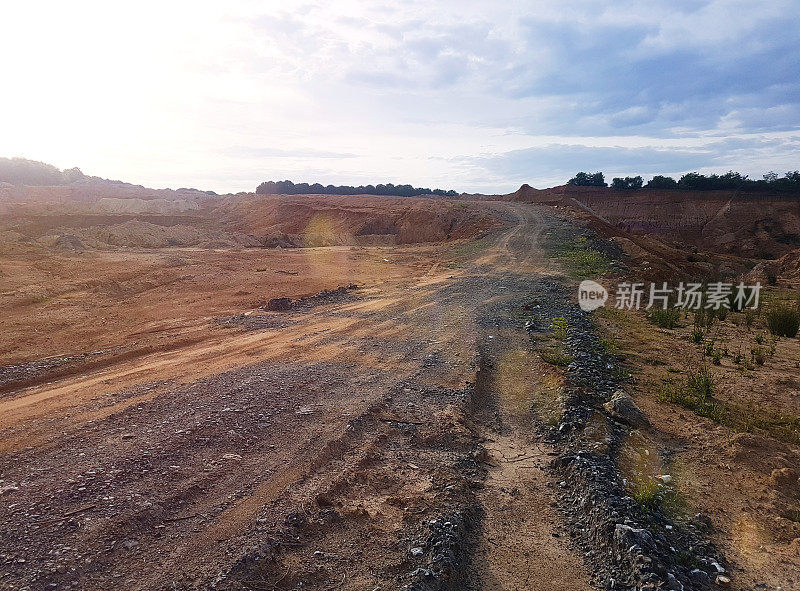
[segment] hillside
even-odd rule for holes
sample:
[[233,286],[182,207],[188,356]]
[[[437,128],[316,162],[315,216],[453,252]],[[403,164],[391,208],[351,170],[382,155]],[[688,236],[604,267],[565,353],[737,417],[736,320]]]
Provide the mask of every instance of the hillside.
[[665,242],[680,243],[716,252],[756,258],[775,259],[800,246],[800,197],[726,191],[642,190],[634,191],[617,191],[607,188],[563,186],[538,190],[525,185],[517,191],[503,197],[514,201],[565,206],[581,209],[621,230],[635,234],[660,236]]

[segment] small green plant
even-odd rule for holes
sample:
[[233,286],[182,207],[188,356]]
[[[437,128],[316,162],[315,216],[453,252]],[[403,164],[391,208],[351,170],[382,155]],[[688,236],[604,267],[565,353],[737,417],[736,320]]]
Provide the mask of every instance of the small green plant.
[[745,323],[748,328],[751,328],[754,322],[756,316],[755,311],[751,309],[747,309],[745,312]]
[[573,361],[573,357],[563,351],[557,347],[548,347],[540,351],[540,356],[545,362],[555,366],[564,367],[569,365]]
[[784,305],[779,306],[771,309],[767,312],[767,324],[770,331],[773,335],[794,338],[800,329],[800,312],[795,308]]
[[649,511],[657,508],[661,500],[661,492],[658,483],[652,478],[647,477],[637,482],[633,494],[634,501],[644,510]]
[[694,326],[697,328],[701,328],[705,327],[706,321],[705,317],[707,312],[702,308],[696,310],[694,316]]
[[715,365],[721,365],[722,352],[720,350],[716,350],[713,352],[712,359],[712,363]]
[[759,333],[754,339],[756,343],[760,345],[764,343],[764,335],[760,333]]
[[713,392],[713,376],[709,370],[705,368],[700,368],[695,370],[690,371],[687,381],[687,386],[691,394],[704,399],[711,397]]
[[553,319],[552,326],[554,337],[562,341],[566,339],[567,335],[568,321],[563,317],[558,317]]
[[659,308],[654,308],[649,311],[648,316],[651,322],[662,328],[669,329],[677,328],[681,313],[679,308],[669,308],[665,309]]
[[701,416],[709,418],[717,422],[723,422],[727,413],[725,405],[714,400],[712,396],[713,384],[713,378],[708,370],[702,369],[691,372],[685,385],[677,385],[672,382],[665,382],[656,398],[661,402],[669,402],[677,404]]
[[758,365],[764,365],[766,358],[765,353],[763,348],[759,346],[751,347],[751,357],[754,362]]
[[714,351],[714,344],[715,344],[713,340],[710,341],[704,345],[704,355],[707,356],[712,356]]
[[704,333],[702,329],[700,328],[694,328],[691,336],[692,342],[696,343],[700,343],[702,342],[704,337]]
[[602,338],[598,340],[598,344],[601,350],[607,354],[611,356],[615,356],[619,353],[620,349],[618,344],[614,336],[612,334],[607,338]]

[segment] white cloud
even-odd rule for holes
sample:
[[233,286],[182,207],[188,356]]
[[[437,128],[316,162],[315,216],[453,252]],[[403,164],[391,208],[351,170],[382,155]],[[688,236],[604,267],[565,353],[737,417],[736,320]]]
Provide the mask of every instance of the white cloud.
[[[86,172],[156,186],[194,185],[221,191],[250,189],[266,178],[349,183],[392,181],[469,190],[507,190],[522,178],[536,185],[561,181],[565,156],[574,158],[574,170],[591,168],[592,152],[574,146],[619,151],[635,173],[655,156],[665,155],[665,173],[671,165],[663,150],[680,150],[681,160],[702,142],[705,162],[752,170],[784,167],[798,157],[797,140],[748,153],[705,138],[750,138],[779,132],[800,138],[800,34],[795,26],[800,7],[791,1],[636,2],[544,1],[488,6],[481,2],[404,0],[380,5],[370,2],[239,2],[27,2],[4,7],[4,34],[0,39],[7,90],[0,94],[0,154],[46,160],[62,167],[81,166]],[[506,155],[535,149],[537,155],[553,150],[552,166],[490,173],[475,162],[497,162]]]

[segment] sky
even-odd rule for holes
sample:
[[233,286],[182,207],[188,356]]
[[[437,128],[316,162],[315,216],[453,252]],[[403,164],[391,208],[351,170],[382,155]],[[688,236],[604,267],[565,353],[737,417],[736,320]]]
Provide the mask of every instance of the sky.
[[604,171],[606,177],[737,170],[759,179],[764,172],[800,169],[800,2],[796,0],[719,0],[476,2],[463,0],[376,2],[151,1],[109,2],[11,1],[0,9],[0,49],[3,85],[0,91],[0,156],[38,159],[63,168],[80,167],[85,173],[160,188],[189,186],[221,192],[252,191],[263,179],[350,185],[390,182],[471,192],[508,193],[526,182],[538,188],[562,184],[578,171]]

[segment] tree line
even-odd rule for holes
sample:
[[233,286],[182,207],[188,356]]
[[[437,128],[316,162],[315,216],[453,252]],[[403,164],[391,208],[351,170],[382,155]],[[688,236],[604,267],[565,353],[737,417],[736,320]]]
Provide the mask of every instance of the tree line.
[[[800,193],[800,171],[796,170],[788,172],[781,176],[773,171],[763,175],[762,179],[754,180],[738,172],[730,171],[721,175],[714,174],[706,175],[695,172],[686,173],[677,180],[670,176],[656,175],[645,185],[641,176],[616,177],[612,179],[611,188],[619,190],[660,189],[693,190],[705,191],[710,190],[737,190],[751,192],[765,192]],[[589,173],[580,172],[567,182],[567,185],[580,186],[608,187],[602,172]]]
[[20,158],[0,158],[0,182],[15,185],[43,186],[67,184],[85,178],[79,168],[66,169],[62,171],[56,167],[47,163]]
[[435,195],[444,196],[458,196],[457,191],[449,190],[422,188],[416,188],[409,184],[395,185],[391,183],[361,186],[354,186],[342,185],[338,186],[330,185],[324,186],[319,183],[294,183],[288,180],[282,181],[268,181],[260,183],[256,190],[256,194],[268,195],[283,194],[287,195],[304,194],[349,195],[375,195],[398,196]]

